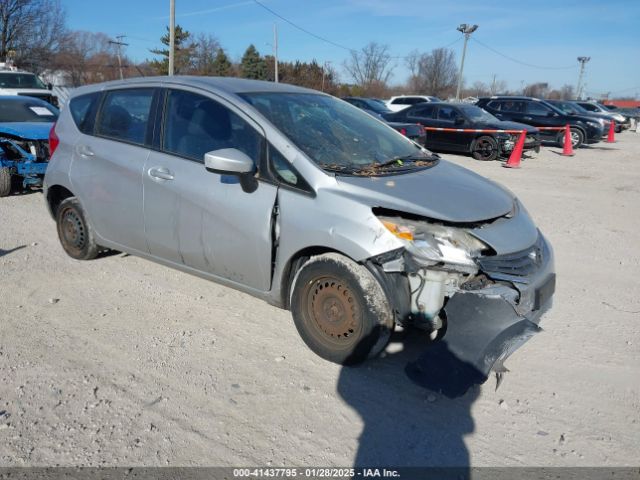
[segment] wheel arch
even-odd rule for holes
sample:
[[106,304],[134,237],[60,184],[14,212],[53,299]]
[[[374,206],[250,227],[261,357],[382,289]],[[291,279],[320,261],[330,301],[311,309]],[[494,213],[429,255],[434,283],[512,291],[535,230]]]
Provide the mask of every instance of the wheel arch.
[[46,202],[49,210],[50,215],[55,219],[58,207],[65,199],[76,196],[69,190],[65,187],[61,185],[56,184],[48,187],[47,192]]

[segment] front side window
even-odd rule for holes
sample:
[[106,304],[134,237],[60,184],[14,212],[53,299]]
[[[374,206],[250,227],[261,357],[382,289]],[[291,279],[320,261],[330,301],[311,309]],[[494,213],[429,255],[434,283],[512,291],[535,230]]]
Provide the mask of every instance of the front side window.
[[145,140],[147,131],[154,90],[147,88],[137,89],[117,90],[108,92],[102,106],[96,130],[99,135],[127,142],[141,145],[145,144]]
[[539,102],[527,102],[527,113],[533,115],[542,116],[546,116],[552,110],[545,105]]
[[430,120],[433,116],[433,112],[434,108],[431,104],[427,106],[414,108],[410,114],[408,114],[412,117],[429,118]]
[[453,107],[445,106],[439,107],[438,115],[438,119],[451,122],[454,122],[459,115],[458,111]]
[[221,104],[207,97],[187,91],[175,90],[170,90],[168,96],[166,104],[165,124],[163,138],[163,150],[203,163],[205,153],[220,149],[235,148],[245,153],[258,165],[262,141],[262,136],[242,118]]
[[326,170],[353,174],[357,171],[381,168],[385,164],[403,158],[418,160],[432,161],[431,154],[364,112],[327,95],[310,93],[288,93],[259,92],[240,94],[313,161]]
[[520,101],[506,100],[501,101],[501,106],[500,110],[504,112],[520,113],[524,113],[524,102]]

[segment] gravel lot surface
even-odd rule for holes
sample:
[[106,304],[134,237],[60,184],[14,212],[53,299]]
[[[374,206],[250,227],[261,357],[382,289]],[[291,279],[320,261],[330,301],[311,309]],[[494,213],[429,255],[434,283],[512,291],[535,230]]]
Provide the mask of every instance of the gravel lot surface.
[[118,254],[87,262],[74,261],[64,254],[40,192],[0,198],[0,466],[89,465],[348,466],[352,464],[514,466],[619,466],[640,464],[640,135],[625,131],[614,145],[604,143],[580,149],[574,158],[559,157],[557,148],[546,148],[517,171],[501,168],[499,162],[481,163],[464,156],[443,156],[506,185],[520,197],[555,248],[558,284],[554,307],[541,322],[544,329],[506,362],[510,371],[497,392],[493,379],[453,401],[409,382],[403,368],[423,350],[424,338],[397,336],[383,356],[357,368],[345,369],[317,358],[300,340],[289,314],[244,294],[128,255]]

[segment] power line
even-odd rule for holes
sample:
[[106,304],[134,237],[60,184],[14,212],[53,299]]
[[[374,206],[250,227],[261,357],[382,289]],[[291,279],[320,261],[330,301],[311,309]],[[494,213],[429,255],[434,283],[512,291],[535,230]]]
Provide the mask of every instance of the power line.
[[564,70],[575,69],[575,66],[558,67],[544,66],[537,65],[524,62],[505,54],[498,51],[482,42],[475,37],[470,39],[496,54],[516,63],[533,68],[541,69],[546,70]]

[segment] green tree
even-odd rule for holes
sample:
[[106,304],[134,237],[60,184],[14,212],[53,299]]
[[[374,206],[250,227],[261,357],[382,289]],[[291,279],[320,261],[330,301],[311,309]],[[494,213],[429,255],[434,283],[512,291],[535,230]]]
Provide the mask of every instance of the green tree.
[[[175,43],[174,72],[177,74],[184,74],[188,73],[192,66],[194,55],[198,45],[190,40],[191,36],[190,32],[184,30],[178,25],[175,26]],[[151,53],[163,57],[159,60],[153,60],[148,63],[158,74],[163,75],[168,74],[169,53],[169,46],[170,40],[169,27],[167,27],[167,33],[161,37],[161,43],[168,48],[154,49],[150,50]]]
[[232,71],[232,65],[228,57],[222,48],[218,48],[217,52],[213,61],[212,74],[216,76],[231,76],[233,72]]
[[241,60],[240,69],[241,76],[245,78],[263,80],[267,78],[267,68],[266,61],[261,56],[253,44],[251,44],[245,52]]

